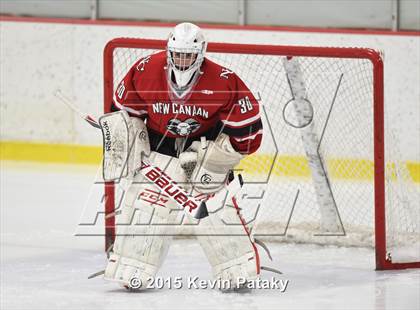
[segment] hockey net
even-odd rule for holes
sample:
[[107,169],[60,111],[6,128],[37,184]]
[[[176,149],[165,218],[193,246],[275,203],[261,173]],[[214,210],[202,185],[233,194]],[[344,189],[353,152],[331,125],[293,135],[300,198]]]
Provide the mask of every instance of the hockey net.
[[[240,202],[244,217],[251,227],[254,235],[267,241],[298,242],[375,247],[377,269],[420,267],[420,244],[419,187],[405,162],[398,153],[397,140],[393,138],[385,117],[383,98],[383,65],[380,54],[368,49],[239,45],[214,43],[209,45],[206,57],[235,72],[246,83],[260,103],[264,130],[263,144],[258,152],[244,159],[236,170],[243,175],[245,186]],[[165,41],[130,39],[115,39],[106,46],[104,55],[105,101],[105,112],[109,112],[112,95],[118,83],[136,60],[164,49]],[[114,206],[113,184],[106,184],[106,213],[112,213]],[[107,219],[106,226],[108,244],[114,233],[112,217]]]

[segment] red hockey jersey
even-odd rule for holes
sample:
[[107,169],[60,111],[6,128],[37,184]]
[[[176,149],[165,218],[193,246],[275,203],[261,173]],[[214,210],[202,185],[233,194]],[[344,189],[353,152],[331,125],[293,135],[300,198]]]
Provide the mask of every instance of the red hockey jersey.
[[222,132],[230,136],[230,141],[235,150],[243,154],[249,154],[255,152],[261,144],[262,136],[262,124],[259,111],[259,104],[251,92],[241,79],[233,72],[205,58],[201,67],[201,74],[196,83],[189,93],[179,100],[174,100],[167,80],[166,57],[166,52],[160,52],[141,59],[135,63],[120,83],[115,92],[113,106],[114,111],[124,109],[131,115],[146,119],[152,150],[175,157],[178,152],[176,142],[177,138],[186,138],[183,149],[187,148],[194,140],[199,140],[201,136],[205,136],[209,140],[213,140]]

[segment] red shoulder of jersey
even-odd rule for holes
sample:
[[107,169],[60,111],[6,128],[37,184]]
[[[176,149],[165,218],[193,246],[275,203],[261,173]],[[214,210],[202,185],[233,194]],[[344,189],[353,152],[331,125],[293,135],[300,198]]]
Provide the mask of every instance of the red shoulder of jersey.
[[203,68],[204,74],[211,76],[214,80],[214,84],[219,91],[226,92],[225,101],[219,112],[219,119],[223,125],[223,132],[230,136],[230,141],[235,150],[243,154],[249,154],[255,152],[259,147],[262,140],[263,128],[260,113],[259,103],[251,91],[235,72],[206,59]]
[[119,84],[114,94],[113,103],[113,110],[126,110],[131,116],[146,117],[148,112],[147,110],[145,94],[138,90],[141,88],[147,89],[147,82],[154,81],[161,79],[161,73],[166,64],[166,52],[162,51],[139,59],[130,69]]

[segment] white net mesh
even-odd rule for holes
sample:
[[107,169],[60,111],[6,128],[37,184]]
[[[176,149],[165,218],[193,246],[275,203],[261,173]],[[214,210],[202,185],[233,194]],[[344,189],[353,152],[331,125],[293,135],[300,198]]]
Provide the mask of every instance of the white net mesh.
[[[319,204],[324,194],[315,189],[313,175],[318,172],[310,169],[302,131],[296,119],[297,115],[292,102],[293,97],[283,63],[285,56],[254,54],[207,53],[208,58],[236,72],[251,90],[262,106],[261,115],[265,131],[262,145],[258,152],[243,160],[237,170],[242,174],[246,184],[240,205],[246,219],[253,228],[253,234],[272,241],[310,242],[354,246],[374,246],[374,189],[373,104],[373,64],[367,59],[326,58],[318,57],[297,57],[306,91],[306,98],[313,113],[307,132],[316,143],[322,169],[327,177],[327,186],[337,212],[334,219],[339,225],[341,230],[329,232],[321,225],[324,216]],[[420,256],[418,243],[420,239],[419,216],[419,188],[414,182],[405,162],[398,161],[399,157],[391,150],[396,147],[387,136],[386,179],[386,237],[388,249],[396,260],[394,253],[401,252],[398,256],[399,261],[410,260],[419,261]],[[115,48],[113,55],[114,89],[127,71],[137,59],[158,51],[144,48]]]

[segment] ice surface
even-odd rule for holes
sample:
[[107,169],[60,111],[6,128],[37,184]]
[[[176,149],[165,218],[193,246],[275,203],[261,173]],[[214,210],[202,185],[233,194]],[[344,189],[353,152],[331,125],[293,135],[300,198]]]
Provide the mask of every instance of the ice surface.
[[[374,250],[359,248],[322,247],[313,245],[280,244],[269,244],[274,261],[269,262],[261,251],[263,265],[271,266],[282,271],[283,275],[279,276],[263,271],[262,278],[267,279],[274,277],[290,281],[284,294],[274,289],[260,289],[247,293],[223,293],[213,289],[189,289],[185,287],[179,290],[166,288],[130,293],[112,283],[106,282],[99,277],[91,280],[86,279],[88,275],[104,268],[103,237],[90,237],[73,236],[96,174],[96,168],[87,166],[65,166],[41,165],[1,162],[1,309],[227,309],[420,309],[420,270],[374,272]],[[210,268],[196,240],[175,240],[159,275],[164,278],[181,276],[186,283],[188,276],[197,276],[204,281],[210,279]]]

